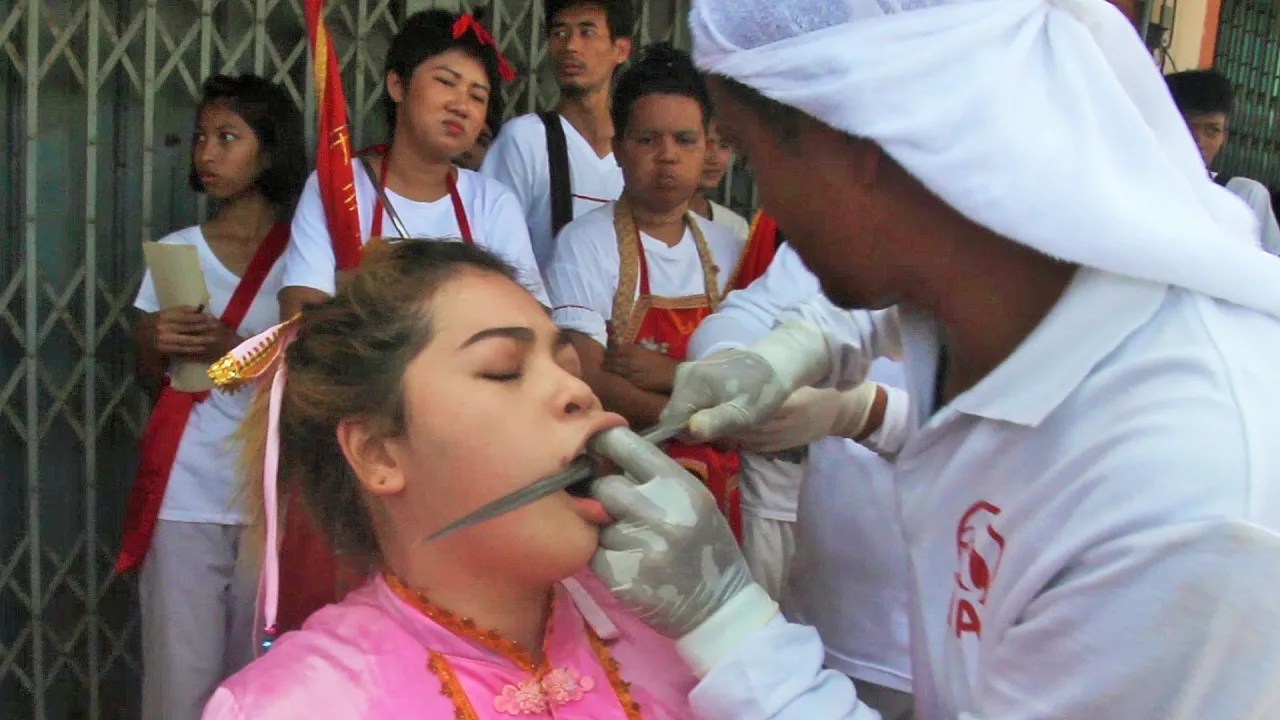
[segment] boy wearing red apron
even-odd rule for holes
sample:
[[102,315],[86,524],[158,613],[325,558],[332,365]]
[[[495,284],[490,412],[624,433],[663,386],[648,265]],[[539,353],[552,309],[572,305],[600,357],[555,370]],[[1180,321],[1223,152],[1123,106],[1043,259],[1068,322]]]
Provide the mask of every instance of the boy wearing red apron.
[[[654,424],[667,400],[675,368],[684,357],[689,336],[735,284],[745,242],[729,229],[689,212],[689,201],[696,191],[703,161],[709,105],[701,78],[683,53],[662,45],[649,47],[642,58],[619,79],[614,101],[615,149],[627,184],[621,199],[576,219],[562,230],[551,262],[545,270],[556,322],[569,332],[583,364],[583,375],[607,408],[625,416],[635,428]],[[736,531],[740,518],[736,487],[738,454],[709,447],[670,443],[668,452],[706,482]]]

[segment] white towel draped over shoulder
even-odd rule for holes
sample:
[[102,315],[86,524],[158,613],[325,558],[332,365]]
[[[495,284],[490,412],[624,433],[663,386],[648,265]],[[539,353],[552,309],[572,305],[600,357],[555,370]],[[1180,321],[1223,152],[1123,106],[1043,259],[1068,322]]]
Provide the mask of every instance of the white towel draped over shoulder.
[[1174,285],[1280,316],[1280,259],[1258,249],[1256,221],[1241,201],[1209,179],[1186,127],[1144,45],[1119,10],[1102,0],[694,0],[690,18],[696,63],[707,72],[729,77],[850,134],[872,140],[947,203],[982,226],[1053,257],[1123,275]]

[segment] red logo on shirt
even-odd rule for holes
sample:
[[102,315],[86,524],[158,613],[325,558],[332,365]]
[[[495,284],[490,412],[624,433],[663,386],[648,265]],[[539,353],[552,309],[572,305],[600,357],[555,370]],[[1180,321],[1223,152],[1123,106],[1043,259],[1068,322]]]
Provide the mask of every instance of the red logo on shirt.
[[981,609],[986,603],[989,591],[998,571],[1005,544],[1004,538],[991,524],[1001,512],[1000,508],[986,501],[976,502],[963,514],[957,527],[957,570],[954,574],[956,586],[953,590],[949,611],[949,624],[959,639],[964,633],[972,633],[980,637],[982,630]]

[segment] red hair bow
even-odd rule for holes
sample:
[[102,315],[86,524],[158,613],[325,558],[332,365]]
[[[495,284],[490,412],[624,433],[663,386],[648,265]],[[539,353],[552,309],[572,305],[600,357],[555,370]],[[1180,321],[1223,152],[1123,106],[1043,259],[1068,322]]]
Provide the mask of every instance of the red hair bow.
[[501,53],[494,39],[484,26],[469,13],[462,13],[455,22],[453,28],[453,36],[456,40],[469,30],[475,35],[480,44],[490,46],[494,48],[497,59],[499,73],[504,82],[509,82],[516,77],[516,72]]

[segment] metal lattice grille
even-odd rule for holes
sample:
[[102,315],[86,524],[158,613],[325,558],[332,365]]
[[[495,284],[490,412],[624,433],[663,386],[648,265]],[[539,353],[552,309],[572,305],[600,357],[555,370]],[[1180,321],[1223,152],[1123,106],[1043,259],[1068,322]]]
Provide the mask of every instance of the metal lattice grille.
[[1231,79],[1235,94],[1235,108],[1231,121],[1230,136],[1216,164],[1223,171],[1233,175],[1244,175],[1272,185],[1280,184],[1280,134],[1277,130],[1277,116],[1280,109],[1280,7],[1266,0],[1222,0],[1214,65]]
[[[284,84],[302,108],[314,107],[300,0],[0,0],[0,227],[0,719],[135,718],[140,670],[136,592],[132,579],[111,576],[138,438],[148,410],[134,384],[127,312],[141,275],[140,243],[199,221],[205,209],[186,186],[191,126],[200,83],[212,73],[256,72]],[[329,0],[326,19],[338,49],[356,146],[382,139],[382,68],[386,47],[406,9],[404,0]],[[488,12],[493,35],[522,76],[506,88],[508,116],[551,106],[557,93],[547,71],[542,1],[499,0]],[[639,1],[638,41],[664,40],[687,46],[683,19],[688,0]],[[725,184],[732,205],[746,213],[754,200],[751,179],[741,170]],[[433,5],[459,9],[458,1],[408,2],[410,11]],[[308,137],[314,132],[314,112],[306,112]]]

